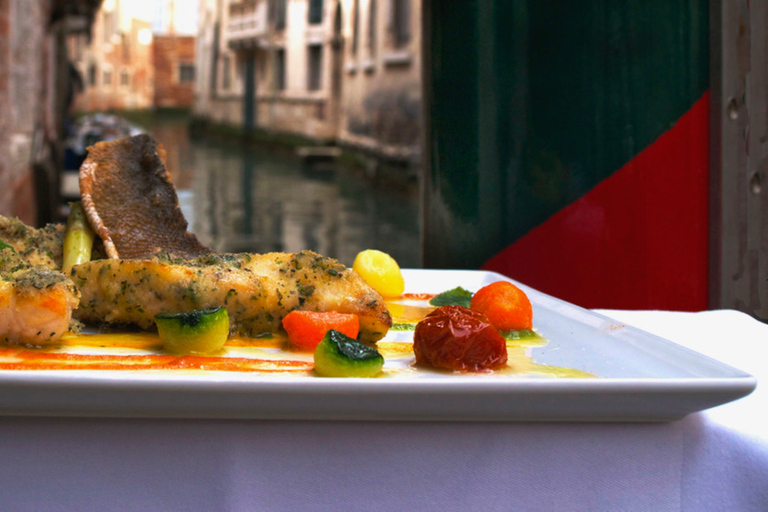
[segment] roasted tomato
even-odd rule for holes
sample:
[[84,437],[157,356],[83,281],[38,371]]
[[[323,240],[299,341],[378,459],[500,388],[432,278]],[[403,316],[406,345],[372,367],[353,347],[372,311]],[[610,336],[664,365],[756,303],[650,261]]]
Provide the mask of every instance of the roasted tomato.
[[418,364],[457,371],[478,371],[494,369],[505,365],[507,361],[506,341],[484,315],[461,306],[448,305],[437,308],[416,325],[414,339],[414,352]]

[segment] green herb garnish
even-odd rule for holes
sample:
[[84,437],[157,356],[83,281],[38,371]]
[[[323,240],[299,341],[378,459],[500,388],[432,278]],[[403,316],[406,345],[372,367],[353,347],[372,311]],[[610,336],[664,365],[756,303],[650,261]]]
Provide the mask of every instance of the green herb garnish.
[[429,302],[430,305],[437,307],[448,305],[457,305],[469,308],[473,294],[469,291],[461,287],[458,287],[441,293],[432,298]]
[[525,330],[519,330],[499,331],[502,336],[507,340],[508,346],[529,347],[542,346],[547,344],[549,341],[534,330],[523,329]]
[[9,244],[8,243],[1,239],[0,240],[0,250],[6,249],[10,249],[14,254],[16,252],[14,248]]
[[527,329],[521,330],[499,331],[504,338],[508,340],[524,340],[540,338],[540,337],[535,331]]

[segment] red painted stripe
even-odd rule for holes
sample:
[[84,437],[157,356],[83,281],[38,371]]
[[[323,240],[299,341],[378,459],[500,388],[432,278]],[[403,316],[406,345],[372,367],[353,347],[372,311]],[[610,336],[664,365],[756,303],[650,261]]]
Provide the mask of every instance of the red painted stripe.
[[596,186],[584,196],[559,212],[486,262],[483,268],[505,274],[542,291],[587,308],[650,309],[691,311],[707,309],[708,241],[708,93],[705,93],[677,123],[631,161]]

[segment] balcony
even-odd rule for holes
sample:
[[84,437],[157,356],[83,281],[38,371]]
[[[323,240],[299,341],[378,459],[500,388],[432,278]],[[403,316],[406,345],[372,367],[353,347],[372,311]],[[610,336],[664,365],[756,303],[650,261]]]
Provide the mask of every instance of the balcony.
[[229,11],[229,17],[224,36],[229,47],[234,48],[250,47],[254,46],[258,43],[258,39],[267,35],[268,26],[267,21],[267,1],[262,1],[258,2],[251,0],[246,0],[241,2],[230,4]]

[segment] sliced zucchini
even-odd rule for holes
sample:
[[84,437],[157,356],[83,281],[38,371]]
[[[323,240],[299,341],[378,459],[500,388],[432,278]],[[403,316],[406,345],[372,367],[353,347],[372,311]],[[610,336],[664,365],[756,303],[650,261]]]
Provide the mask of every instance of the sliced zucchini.
[[165,351],[176,354],[202,354],[215,352],[221,350],[227,340],[230,328],[228,311],[221,307],[199,309],[182,312],[167,312],[155,314],[155,322]]
[[314,354],[315,370],[319,375],[329,377],[372,377],[380,373],[384,363],[384,359],[376,349],[363,344],[338,331],[332,329],[327,332],[322,340],[317,346]]

